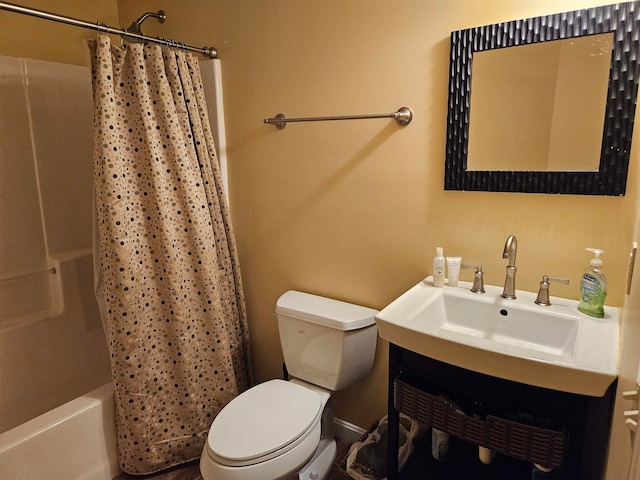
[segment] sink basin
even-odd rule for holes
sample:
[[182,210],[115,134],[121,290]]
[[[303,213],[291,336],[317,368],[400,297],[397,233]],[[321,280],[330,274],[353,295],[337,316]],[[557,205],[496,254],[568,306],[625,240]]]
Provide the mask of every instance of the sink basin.
[[440,336],[454,340],[459,339],[464,342],[466,337],[472,337],[485,344],[489,348],[495,343],[514,346],[526,350],[535,350],[530,355],[540,352],[561,356],[573,356],[580,319],[579,310],[562,312],[538,308],[536,304],[526,305],[522,302],[504,301],[495,301],[500,297],[475,295],[472,297],[463,290],[453,289],[442,290],[442,295],[434,295],[434,299],[422,308],[413,312],[413,318],[422,317],[431,320],[433,326],[439,329]]
[[376,317],[379,335],[391,343],[431,358],[474,371],[518,382],[561,391],[592,396],[603,396],[618,374],[618,346],[619,318],[617,309],[605,306],[605,318],[597,319],[583,314],[577,310],[577,301],[551,296],[551,306],[545,307],[534,303],[537,295],[531,292],[518,291],[515,301],[501,298],[502,287],[487,285],[485,294],[475,294],[470,291],[471,283],[459,282],[457,287],[435,288],[430,276],[387,306]]

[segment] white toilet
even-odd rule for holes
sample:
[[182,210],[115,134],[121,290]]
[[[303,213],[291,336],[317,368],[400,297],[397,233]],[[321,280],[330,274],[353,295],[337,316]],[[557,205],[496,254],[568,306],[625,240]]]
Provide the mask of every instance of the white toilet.
[[330,433],[331,413],[325,409],[331,391],[343,390],[361,380],[370,372],[374,359],[377,336],[375,321],[376,310],[296,291],[288,291],[277,300],[276,311],[281,344],[290,381],[272,380],[258,385],[244,392],[225,406],[212,423],[200,462],[201,473],[204,480],[277,480],[281,479],[320,480],[325,479],[335,459],[336,444]]

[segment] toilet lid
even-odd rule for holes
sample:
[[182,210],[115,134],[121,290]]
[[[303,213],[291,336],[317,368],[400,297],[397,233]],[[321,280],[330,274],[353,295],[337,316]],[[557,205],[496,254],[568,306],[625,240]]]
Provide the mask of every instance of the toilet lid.
[[214,420],[208,435],[208,448],[220,461],[243,462],[265,456],[284,448],[300,437],[316,423],[322,412],[322,400],[319,394],[302,386],[282,380],[271,380],[247,390],[227,404]]

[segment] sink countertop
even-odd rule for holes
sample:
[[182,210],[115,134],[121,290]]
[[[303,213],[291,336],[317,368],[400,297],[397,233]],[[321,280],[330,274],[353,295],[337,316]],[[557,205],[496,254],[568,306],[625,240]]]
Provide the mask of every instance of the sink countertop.
[[[619,313],[617,308],[605,307],[605,318],[600,319],[587,316],[577,310],[578,301],[551,296],[551,307],[535,305],[536,293],[517,290],[517,300],[501,299],[502,287],[485,285],[486,294],[470,293],[471,283],[460,281],[457,287],[433,287],[431,277],[427,277],[384,308],[376,317],[380,337],[401,347],[440,361],[473,371],[517,382],[560,391],[598,397],[603,396],[618,374],[619,328]],[[546,347],[532,348],[517,342],[506,343],[492,339],[490,335],[461,334],[446,328],[442,321],[422,315],[425,311],[438,312],[444,307],[435,308],[434,302],[441,302],[445,295],[453,301],[472,301],[477,303],[479,311],[483,309],[518,311],[519,316],[551,315],[560,318],[566,317],[578,325],[571,344],[559,353]],[[464,323],[473,326],[473,319]]]

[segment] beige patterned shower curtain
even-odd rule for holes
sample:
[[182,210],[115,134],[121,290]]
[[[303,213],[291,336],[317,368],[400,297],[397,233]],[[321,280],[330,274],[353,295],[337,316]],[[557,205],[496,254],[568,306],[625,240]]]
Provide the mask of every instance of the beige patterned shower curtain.
[[121,470],[133,474],[152,473],[199,457],[212,421],[223,406],[252,383],[247,322],[237,254],[208,118],[198,61],[191,53],[154,45],[130,44],[125,50],[111,45],[109,36],[100,35],[91,44],[94,108],[94,178],[98,245],[95,251],[101,279],[97,292],[110,349],[115,392],[118,450]]

